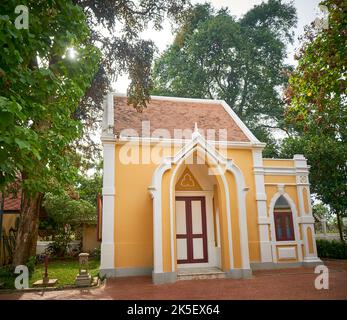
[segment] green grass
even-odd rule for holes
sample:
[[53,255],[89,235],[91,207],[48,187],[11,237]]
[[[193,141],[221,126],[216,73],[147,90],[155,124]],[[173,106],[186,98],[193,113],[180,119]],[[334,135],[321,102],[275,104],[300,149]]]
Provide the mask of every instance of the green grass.
[[[75,278],[79,271],[79,267],[78,258],[73,259],[59,260],[55,260],[49,261],[48,268],[48,277],[51,279],[58,279],[58,286],[74,285]],[[4,285],[0,288],[13,289],[14,287],[14,280],[16,275],[9,272],[5,267],[0,267],[0,282]],[[29,288],[33,287],[33,283],[38,280],[42,279],[44,272],[44,264],[39,264],[35,266],[35,270],[29,280]],[[92,277],[98,276],[99,268],[99,261],[91,259],[89,262],[89,272]]]
[[[49,262],[48,267],[48,277],[51,279],[58,279],[58,286],[72,285],[75,282],[75,278],[79,271],[79,264],[77,260],[67,259],[69,260],[57,260]],[[35,281],[42,279],[45,269],[44,264],[40,264],[35,267],[35,270],[29,282],[30,288],[32,285]],[[98,276],[99,268],[99,261],[95,260],[89,260],[89,272],[92,277]]]

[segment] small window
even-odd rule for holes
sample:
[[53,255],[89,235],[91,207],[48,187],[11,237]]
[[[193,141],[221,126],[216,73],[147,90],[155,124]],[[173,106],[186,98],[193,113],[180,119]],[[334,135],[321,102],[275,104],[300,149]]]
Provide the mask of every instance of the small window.
[[276,241],[286,241],[295,240],[293,222],[291,209],[285,197],[280,196],[276,202],[274,210],[274,219],[275,223]]
[[276,236],[276,240],[279,241],[284,241],[295,240],[293,224],[292,217],[292,213],[290,212],[275,212],[274,215],[275,224]]

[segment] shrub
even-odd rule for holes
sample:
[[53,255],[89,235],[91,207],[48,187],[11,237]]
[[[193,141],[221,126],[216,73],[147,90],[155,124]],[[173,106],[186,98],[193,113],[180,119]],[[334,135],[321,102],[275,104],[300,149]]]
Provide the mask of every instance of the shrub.
[[347,259],[347,244],[344,242],[335,240],[331,241],[325,240],[317,240],[316,242],[317,246],[318,256],[322,258]]

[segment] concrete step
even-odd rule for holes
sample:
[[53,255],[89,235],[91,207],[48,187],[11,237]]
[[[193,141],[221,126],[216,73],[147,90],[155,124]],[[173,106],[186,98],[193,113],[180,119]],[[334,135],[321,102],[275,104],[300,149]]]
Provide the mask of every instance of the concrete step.
[[217,268],[187,268],[185,269],[179,269],[178,272],[177,276],[177,280],[196,280],[215,279],[219,279],[226,278],[226,277],[225,273],[221,270]]

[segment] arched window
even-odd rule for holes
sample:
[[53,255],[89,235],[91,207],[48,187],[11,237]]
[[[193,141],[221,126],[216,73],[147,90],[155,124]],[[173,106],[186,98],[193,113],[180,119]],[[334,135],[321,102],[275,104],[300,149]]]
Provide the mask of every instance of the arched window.
[[295,240],[295,239],[292,214],[290,206],[288,202],[282,194],[277,200],[275,204],[274,211],[274,219],[275,225],[276,241],[286,241]]

